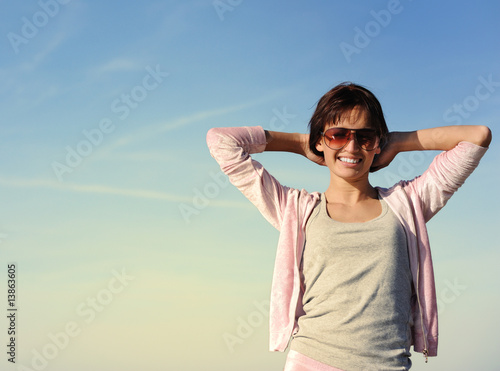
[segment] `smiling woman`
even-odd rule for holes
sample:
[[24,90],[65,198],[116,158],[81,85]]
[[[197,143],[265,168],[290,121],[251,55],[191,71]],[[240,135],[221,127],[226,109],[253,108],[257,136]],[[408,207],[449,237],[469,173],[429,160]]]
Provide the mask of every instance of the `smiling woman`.
[[[207,136],[210,152],[230,179],[281,234],[276,257],[271,295],[270,322],[270,350],[284,351],[292,338],[285,371],[362,369],[407,370],[411,368],[410,347],[427,357],[437,355],[438,330],[435,285],[426,224],[445,204],[477,166],[491,140],[491,132],[486,126],[455,126],[404,132],[388,132],[380,103],[370,91],[356,84],[342,83],[321,98],[310,122],[310,134],[286,133],[265,130],[260,127],[210,129]],[[330,170],[330,184],[323,193],[312,193],[283,186],[249,155],[265,151],[284,151],[300,154]],[[371,186],[368,174],[387,166],[399,152],[436,149],[445,151],[437,156],[425,173],[411,181],[402,181],[388,189]]]

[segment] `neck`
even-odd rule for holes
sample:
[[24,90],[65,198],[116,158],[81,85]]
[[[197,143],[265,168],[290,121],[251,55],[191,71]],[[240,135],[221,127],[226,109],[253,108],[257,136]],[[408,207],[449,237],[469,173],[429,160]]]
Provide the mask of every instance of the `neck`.
[[328,188],[325,192],[325,194],[329,203],[340,203],[348,205],[353,205],[359,202],[369,199],[377,199],[378,195],[376,190],[369,182],[367,178],[359,179],[352,181],[347,180],[342,178],[332,177]]

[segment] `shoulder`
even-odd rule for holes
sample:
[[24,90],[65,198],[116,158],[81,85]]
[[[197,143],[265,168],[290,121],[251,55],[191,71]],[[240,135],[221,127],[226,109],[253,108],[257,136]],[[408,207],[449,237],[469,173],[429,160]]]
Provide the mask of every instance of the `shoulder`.
[[287,211],[296,214],[303,215],[307,211],[311,211],[314,206],[320,201],[321,197],[321,192],[309,192],[304,189],[288,188],[286,194],[286,207]]
[[321,199],[321,193],[317,192],[312,192],[310,193],[303,189],[301,191],[297,190],[297,202],[299,217],[302,217],[306,219],[309,217],[316,206]]

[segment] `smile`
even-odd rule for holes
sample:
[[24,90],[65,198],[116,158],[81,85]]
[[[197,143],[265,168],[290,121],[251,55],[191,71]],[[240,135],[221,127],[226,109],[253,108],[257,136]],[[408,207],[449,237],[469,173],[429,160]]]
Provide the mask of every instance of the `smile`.
[[339,160],[343,162],[355,164],[361,162],[361,159],[355,159],[343,157],[339,157]]

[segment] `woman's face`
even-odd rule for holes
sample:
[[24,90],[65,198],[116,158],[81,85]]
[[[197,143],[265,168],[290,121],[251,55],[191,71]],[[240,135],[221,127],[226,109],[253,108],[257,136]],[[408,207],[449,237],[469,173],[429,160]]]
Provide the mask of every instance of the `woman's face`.
[[[335,150],[330,148],[326,145],[324,136],[316,145],[317,150],[323,152],[326,164],[330,170],[332,175],[350,181],[358,180],[364,178],[368,179],[368,174],[375,155],[380,153],[380,147],[369,151],[361,148],[354,136],[351,136],[352,139],[342,148]],[[355,108],[348,114],[344,115],[337,125],[327,125],[324,130],[326,130],[331,127],[338,127],[350,129],[370,129],[372,128],[368,122],[364,111]]]

